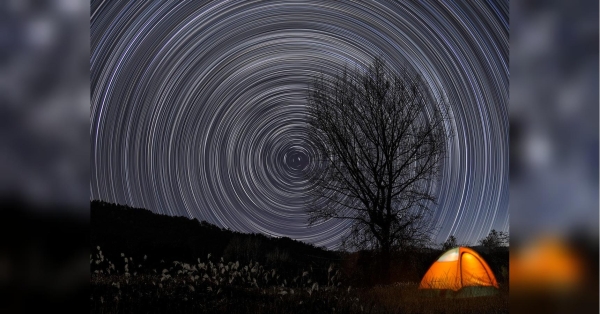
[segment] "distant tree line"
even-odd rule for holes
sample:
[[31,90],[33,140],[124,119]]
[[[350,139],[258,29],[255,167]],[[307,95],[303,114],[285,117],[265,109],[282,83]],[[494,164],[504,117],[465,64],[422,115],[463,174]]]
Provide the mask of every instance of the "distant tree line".
[[[509,243],[509,237],[508,233],[503,231],[499,231],[492,229],[487,236],[479,240],[477,243],[482,246],[487,250],[493,251],[499,249],[508,247]],[[442,251],[445,251],[455,247],[462,246],[469,246],[465,244],[458,244],[455,235],[450,235],[447,239],[441,246]]]

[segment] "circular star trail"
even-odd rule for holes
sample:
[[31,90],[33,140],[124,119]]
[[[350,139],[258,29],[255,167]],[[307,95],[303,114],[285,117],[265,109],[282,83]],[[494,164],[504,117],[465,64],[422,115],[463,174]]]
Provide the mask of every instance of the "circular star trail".
[[331,220],[309,226],[304,208],[307,191],[313,188],[302,174],[314,169],[316,152],[305,137],[306,91],[313,77],[317,75],[333,76],[345,67],[363,69],[379,56],[392,71],[404,66],[421,75],[435,99],[450,105],[454,138],[448,144],[448,153],[440,180],[434,184],[439,203],[433,210],[433,223],[437,231],[435,241],[441,242],[452,233],[460,242],[473,243],[493,229],[508,231],[508,113],[508,2],[469,1],[460,4],[435,1],[361,1],[356,3],[335,1],[91,1],[91,198],[146,208],[158,213],[187,216],[239,231],[289,237],[334,249],[349,227],[349,221]]

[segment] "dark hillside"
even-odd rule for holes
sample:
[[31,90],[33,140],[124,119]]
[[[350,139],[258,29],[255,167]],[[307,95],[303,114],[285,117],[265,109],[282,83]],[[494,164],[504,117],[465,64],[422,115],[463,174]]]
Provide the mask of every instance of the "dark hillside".
[[158,268],[161,261],[197,262],[198,258],[205,262],[209,253],[213,261],[223,258],[229,261],[238,261],[243,264],[253,261],[268,266],[296,272],[312,267],[316,270],[327,270],[331,262],[337,262],[340,258],[336,252],[328,251],[318,247],[288,238],[273,238],[258,234],[246,234],[220,228],[204,221],[156,214],[148,210],[98,201],[92,201],[90,219],[92,248],[100,246],[104,256],[118,266],[123,260],[121,253],[128,257],[133,257],[134,261],[141,261],[146,254],[147,260],[143,266],[150,268]]

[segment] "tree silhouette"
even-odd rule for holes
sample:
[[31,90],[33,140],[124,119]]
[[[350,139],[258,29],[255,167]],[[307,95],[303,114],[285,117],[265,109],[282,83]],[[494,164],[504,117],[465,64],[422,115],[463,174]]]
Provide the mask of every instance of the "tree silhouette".
[[308,208],[311,223],[332,218],[351,219],[354,225],[344,243],[360,248],[375,248],[380,250],[381,278],[388,278],[390,253],[394,249],[402,248],[428,241],[431,232],[428,215],[436,200],[433,192],[450,135],[446,128],[448,117],[445,106],[431,100],[425,84],[419,76],[410,74],[406,69],[400,69],[401,76],[387,70],[382,60],[377,57],[366,71],[342,72],[330,80],[322,76],[315,80],[308,90],[308,138],[318,152],[316,171],[306,174],[313,185],[309,192],[311,201]]
[[446,251],[453,248],[458,246],[456,239],[454,235],[450,235],[444,243],[443,242],[442,249],[444,251]]
[[485,247],[491,250],[494,250],[500,247],[508,246],[509,240],[508,234],[506,232],[500,231],[499,232],[494,229],[492,229],[488,235],[484,238],[479,241],[480,244]]

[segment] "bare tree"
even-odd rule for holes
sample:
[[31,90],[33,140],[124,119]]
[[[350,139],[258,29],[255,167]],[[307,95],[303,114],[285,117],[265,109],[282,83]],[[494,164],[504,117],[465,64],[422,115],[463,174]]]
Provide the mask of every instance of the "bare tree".
[[382,276],[388,276],[391,249],[429,240],[431,230],[427,219],[429,211],[435,203],[434,187],[446,150],[446,143],[451,134],[446,130],[448,119],[445,106],[432,101],[425,84],[419,77],[402,68],[399,76],[387,70],[381,59],[377,57],[367,71],[344,72],[329,80],[323,77],[317,78],[308,90],[308,138],[319,155],[315,172],[307,175],[314,187],[308,192],[312,195],[308,210],[311,223],[332,218],[351,219],[354,223],[350,235],[345,241],[361,248],[375,248],[381,251]]

